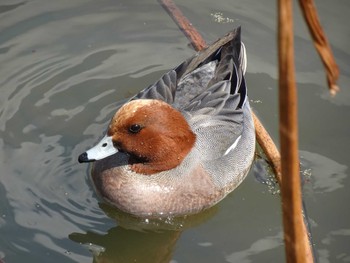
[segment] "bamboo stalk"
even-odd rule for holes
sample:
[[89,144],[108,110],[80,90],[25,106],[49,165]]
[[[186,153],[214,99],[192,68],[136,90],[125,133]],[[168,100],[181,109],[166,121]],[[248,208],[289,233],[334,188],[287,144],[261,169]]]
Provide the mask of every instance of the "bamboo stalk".
[[281,190],[283,217],[285,247],[287,262],[291,263],[308,262],[313,262],[312,256],[307,236],[305,236],[305,227],[303,228],[304,222],[302,214],[302,207],[299,164],[298,149],[298,131],[297,108],[297,94],[295,81],[293,28],[293,19],[292,0],[278,0],[278,36],[279,48],[279,104],[280,140],[282,163],[282,173],[283,177],[282,181]]
[[331,94],[334,95],[339,91],[339,87],[337,85],[337,81],[339,77],[339,69],[336,63],[329,44],[326,36],[323,31],[318,17],[316,8],[313,0],[298,0],[305,20],[308,26],[311,35],[313,40],[314,45],[325,67],[328,85]]

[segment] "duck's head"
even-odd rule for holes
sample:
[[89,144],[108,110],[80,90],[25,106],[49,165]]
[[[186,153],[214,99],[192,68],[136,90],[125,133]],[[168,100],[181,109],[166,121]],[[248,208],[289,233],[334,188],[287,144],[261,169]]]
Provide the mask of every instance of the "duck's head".
[[172,169],[179,165],[194,145],[196,137],[183,115],[177,110],[165,102],[159,100],[147,99],[139,99],[130,101],[121,107],[115,114],[110,123],[105,137],[94,147],[79,156],[79,162],[89,162],[103,159],[118,152],[122,152],[126,153],[130,156],[129,161],[130,168],[135,172],[148,175]]

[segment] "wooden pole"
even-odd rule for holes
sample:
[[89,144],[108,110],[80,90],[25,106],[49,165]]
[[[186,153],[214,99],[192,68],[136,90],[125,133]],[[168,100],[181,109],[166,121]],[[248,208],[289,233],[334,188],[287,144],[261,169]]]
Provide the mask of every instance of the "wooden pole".
[[298,150],[298,130],[297,107],[297,93],[295,81],[293,34],[293,19],[292,0],[278,0],[278,21],[279,81],[279,116],[280,128],[279,126],[282,164],[282,183],[281,190],[283,217],[285,247],[287,262],[292,263],[309,262],[313,262],[312,256],[308,240],[303,228],[304,222],[302,214],[302,208],[300,176]]

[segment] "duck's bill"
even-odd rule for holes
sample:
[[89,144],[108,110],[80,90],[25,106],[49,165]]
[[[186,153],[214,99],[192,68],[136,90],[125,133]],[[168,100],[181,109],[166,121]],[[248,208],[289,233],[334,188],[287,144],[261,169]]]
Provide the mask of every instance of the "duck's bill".
[[91,162],[105,158],[114,154],[118,152],[118,150],[114,147],[112,139],[112,137],[106,135],[97,145],[87,151],[83,153],[79,156],[78,160],[80,163],[87,162]]

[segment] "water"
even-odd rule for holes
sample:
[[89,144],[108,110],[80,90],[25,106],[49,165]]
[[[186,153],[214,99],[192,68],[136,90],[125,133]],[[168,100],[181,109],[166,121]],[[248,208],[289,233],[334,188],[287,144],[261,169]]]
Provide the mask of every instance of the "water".
[[[163,72],[175,66],[194,53],[187,40],[156,1],[78,1],[11,1],[1,0],[0,7],[0,159],[1,164],[0,187],[0,259],[7,262],[179,262],[284,262],[284,249],[282,235],[280,200],[274,189],[264,181],[269,171],[258,161],[245,182],[217,206],[199,215],[174,220],[170,218],[167,222],[140,220],[128,217],[103,204],[99,203],[88,177],[89,167],[77,163],[77,156],[98,141],[118,103],[158,79]],[[308,32],[298,11],[295,16],[296,63],[299,100],[300,153],[304,178],[304,196],[306,209],[312,229],[313,241],[318,262],[350,262],[350,211],[348,207],[350,181],[349,177],[350,83],[349,48],[350,36],[347,24],[350,5],[348,1],[317,0],[319,13],[341,71],[340,85],[343,90],[334,99],[328,95],[322,66],[311,44]],[[220,0],[219,2],[205,1],[175,1],[207,41],[211,42],[235,26],[242,25],[244,41],[248,51],[248,66],[247,79],[252,106],[274,139],[278,141],[278,123],[276,81],[276,1],[239,1]]]

